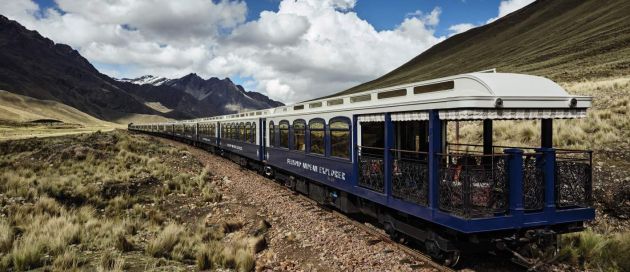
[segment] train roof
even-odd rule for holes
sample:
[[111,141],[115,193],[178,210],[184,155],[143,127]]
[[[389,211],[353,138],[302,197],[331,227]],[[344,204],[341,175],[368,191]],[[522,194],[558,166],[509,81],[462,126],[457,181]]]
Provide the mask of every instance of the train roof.
[[487,72],[476,72],[440,78],[339,96],[322,98],[270,109],[258,110],[205,118],[164,123],[165,124],[211,121],[242,120],[263,117],[273,117],[286,115],[353,110],[359,112],[381,112],[391,111],[391,107],[396,107],[396,111],[414,110],[418,111],[434,109],[443,110],[468,109],[519,109],[523,110],[578,109],[583,112],[592,105],[592,97],[570,95],[559,85],[551,80],[543,77],[523,74]]

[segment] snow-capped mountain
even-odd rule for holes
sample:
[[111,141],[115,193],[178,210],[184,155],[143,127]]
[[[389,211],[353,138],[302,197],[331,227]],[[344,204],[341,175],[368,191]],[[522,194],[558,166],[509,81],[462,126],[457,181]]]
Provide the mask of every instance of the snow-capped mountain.
[[151,85],[158,86],[170,80],[170,79],[163,77],[158,77],[150,75],[145,75],[140,77],[132,79],[127,78],[117,79],[115,80],[122,82],[127,82],[139,85],[149,84]]
[[275,101],[260,93],[246,90],[241,86],[235,84],[228,78],[221,79],[214,77],[205,80],[193,72],[183,77],[174,79],[148,75],[133,79],[118,79],[121,88],[128,90],[137,97],[142,99],[146,103],[157,103],[175,112],[194,117],[201,117],[234,113],[240,111],[261,109],[282,106],[281,102]]

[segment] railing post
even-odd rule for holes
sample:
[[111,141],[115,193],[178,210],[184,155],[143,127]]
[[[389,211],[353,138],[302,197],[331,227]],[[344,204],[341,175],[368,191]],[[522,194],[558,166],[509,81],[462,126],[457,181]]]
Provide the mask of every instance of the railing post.
[[523,191],[523,150],[514,148],[510,149],[505,149],[504,153],[508,155],[508,164],[509,196],[509,205],[510,213],[514,218],[514,223],[519,225],[522,221],[524,211],[523,200],[524,196]]
[[[544,163],[542,167],[544,181],[545,195],[545,200],[544,213],[548,215],[552,215],[556,211],[555,196],[555,179],[556,153],[554,148],[546,148],[542,148],[536,149],[536,152],[542,153]],[[553,219],[553,216],[546,216],[550,219]]]
[[437,110],[429,110],[429,150],[428,154],[429,174],[429,207],[432,208],[434,214],[439,208],[439,161],[440,159],[437,154],[442,152],[442,124]]
[[385,122],[384,120],[385,130],[384,155],[384,176],[385,174],[384,181],[384,192],[387,196],[388,200],[391,196],[392,178],[392,158],[390,150],[392,149],[394,142],[394,126],[391,120],[391,113],[385,113]]

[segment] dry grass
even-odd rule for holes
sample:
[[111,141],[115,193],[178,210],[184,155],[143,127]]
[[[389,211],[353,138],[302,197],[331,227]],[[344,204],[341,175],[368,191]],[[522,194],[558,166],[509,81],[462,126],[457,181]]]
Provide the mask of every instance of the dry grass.
[[559,254],[559,259],[572,264],[586,270],[613,271],[630,271],[630,260],[627,255],[630,250],[630,233],[601,234],[588,230],[580,233],[565,235],[560,239],[561,250]]
[[[164,204],[170,198],[184,196],[202,203],[221,200],[221,194],[213,188],[211,169],[202,169],[198,161],[184,150],[148,142],[147,138],[118,132],[113,132],[45,139],[34,139],[0,143],[0,166],[4,171],[0,175],[0,271],[19,271],[43,268],[47,270],[94,270],[105,271],[142,270],[165,265],[181,269],[196,262],[211,244],[213,248],[209,262],[214,268],[223,267],[250,271],[254,262],[254,251],[264,247],[264,236],[258,236],[257,245],[246,246],[251,243],[249,235],[226,238],[224,227],[237,232],[243,224],[231,222],[207,227],[201,222],[186,225],[179,222]],[[250,257],[242,255],[246,250]]]

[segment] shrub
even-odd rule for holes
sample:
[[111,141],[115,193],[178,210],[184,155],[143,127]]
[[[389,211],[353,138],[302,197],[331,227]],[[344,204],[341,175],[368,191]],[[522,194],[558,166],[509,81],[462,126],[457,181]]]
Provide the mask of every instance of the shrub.
[[253,254],[250,251],[242,249],[240,249],[236,251],[235,256],[236,268],[241,272],[247,272],[252,271],[255,265],[255,262]]
[[55,259],[53,263],[53,267],[57,270],[62,271],[71,269],[76,268],[80,265],[80,259],[76,250],[72,249],[68,249],[70,250],[66,250],[63,254],[59,255]]
[[98,271],[124,271],[126,265],[125,262],[124,258],[119,254],[115,254],[114,252],[106,251],[101,256],[99,265],[97,268]]
[[13,230],[9,223],[5,220],[0,220],[0,253],[8,253],[11,248],[12,244],[13,244],[14,234]]
[[148,244],[147,249],[147,253],[155,257],[169,257],[172,251],[176,244],[180,241],[182,233],[184,229],[180,226],[175,224],[170,224],[164,228],[164,229],[157,237]]

